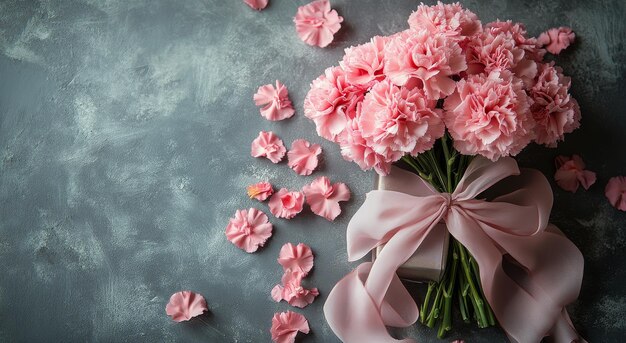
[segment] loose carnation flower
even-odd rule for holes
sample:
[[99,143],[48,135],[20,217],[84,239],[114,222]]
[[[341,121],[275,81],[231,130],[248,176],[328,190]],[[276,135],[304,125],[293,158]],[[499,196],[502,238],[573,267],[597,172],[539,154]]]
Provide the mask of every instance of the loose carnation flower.
[[557,183],[562,189],[575,193],[580,185],[586,190],[590,188],[590,186],[594,184],[596,180],[596,174],[591,171],[585,170],[585,165],[581,157],[577,155],[574,155],[570,158],[563,156],[558,156],[555,161],[558,168],[554,176]]
[[277,302],[284,300],[288,302],[292,306],[303,308],[312,303],[319,294],[318,288],[307,289],[303,287],[301,283],[303,278],[303,274],[292,270],[287,270],[282,277],[282,285],[276,285],[271,291],[272,298]]
[[269,132],[261,131],[256,139],[252,142],[251,147],[251,155],[254,157],[267,157],[271,162],[276,163],[280,162],[286,153],[286,149],[281,139],[278,138],[273,132]]
[[278,259],[278,263],[283,267],[284,271],[290,270],[292,271],[301,273],[303,277],[307,275],[313,267],[314,261],[312,250],[308,245],[301,243],[295,246],[291,243],[287,243],[281,247]]
[[287,154],[288,156],[288,166],[300,175],[309,175],[318,167],[318,157],[321,153],[322,149],[319,144],[312,144],[303,139],[298,139],[293,142],[291,148]]
[[432,33],[442,33],[449,37],[459,40],[477,33],[481,28],[481,23],[478,19],[477,15],[461,6],[460,3],[444,4],[438,0],[437,5],[429,6],[422,4],[419,5],[416,11],[412,13],[408,20],[410,27],[417,30],[425,29]]
[[275,88],[270,84],[259,87],[258,92],[253,96],[256,106],[265,106],[260,109],[261,115],[267,119],[273,121],[277,121],[289,118],[294,115],[295,111],[288,96],[288,90],[280,81],[276,80],[276,86]]
[[605,189],[605,195],[611,204],[613,206],[619,210],[626,211],[626,176],[616,176],[609,180]]
[[552,54],[556,55],[573,43],[575,39],[575,33],[568,27],[561,27],[557,28],[553,28],[539,35],[537,42],[542,46],[545,46],[546,50]]
[[351,47],[345,50],[345,54],[340,64],[344,71],[347,82],[352,84],[370,86],[373,82],[382,80],[386,77],[383,73],[384,63],[384,51],[385,45],[388,40],[386,37],[375,36],[367,43],[355,47]]
[[331,184],[328,177],[323,176],[316,179],[309,185],[303,186],[303,193],[305,194],[307,202],[315,214],[323,217],[332,222],[341,212],[339,202],[350,200],[350,192],[347,186],[343,183],[339,183]]
[[310,45],[316,45],[322,48],[326,47],[333,41],[335,33],[339,31],[343,19],[335,10],[331,10],[330,4],[328,0],[317,0],[303,6],[299,7],[296,15],[294,19],[296,26],[296,30],[301,40]]
[[385,73],[396,85],[403,86],[412,81],[422,88],[429,99],[437,100],[454,92],[455,82],[449,77],[458,74],[467,68],[465,57],[458,43],[441,33],[432,33],[426,30],[407,30],[397,35],[387,43],[385,50],[386,58]]
[[183,291],[172,294],[166,307],[166,314],[171,317],[173,321],[178,322],[187,321],[194,317],[198,316],[208,310],[207,304],[205,298],[200,294],[189,291]]
[[272,234],[272,224],[268,222],[268,217],[262,212],[254,208],[247,210],[237,210],[234,218],[231,218],[226,229],[226,235],[229,241],[230,241],[239,248],[249,253],[255,252],[259,247],[264,245],[266,241]]
[[276,343],[294,343],[298,332],[308,334],[310,330],[307,320],[303,315],[288,310],[287,312],[277,313],[273,316],[272,321],[271,331],[272,340]]
[[460,153],[468,155],[480,154],[494,161],[503,156],[516,155],[531,141],[532,137],[533,122],[528,114],[529,102],[521,81],[507,73],[492,72],[488,75],[473,75],[459,81],[455,93],[446,99],[444,105],[445,111],[445,124],[454,140],[454,146]]
[[253,185],[247,186],[247,192],[248,196],[252,199],[253,198],[262,201],[266,200],[270,196],[272,195],[274,191],[271,184],[268,182],[260,182]]
[[260,10],[259,11],[265,8],[268,4],[268,0],[244,0],[245,3],[250,7],[256,10]]
[[359,126],[359,120],[355,119],[350,122],[346,128],[346,133],[339,142],[341,149],[341,154],[345,160],[357,163],[361,169],[366,170],[375,169],[378,174],[383,175],[389,175],[391,164],[393,161],[391,156],[385,156],[378,153],[371,148],[363,137],[361,128]]
[[295,191],[288,191],[286,188],[282,188],[270,198],[268,205],[272,214],[278,218],[290,219],[302,211],[303,207],[304,199],[303,193]]
[[557,142],[564,139],[564,134],[572,132],[580,126],[581,113],[577,101],[568,94],[571,82],[570,78],[563,75],[562,71],[559,67],[555,67],[553,62],[549,64],[541,64],[536,82],[533,87],[529,90],[529,94],[533,101],[530,109],[536,125],[535,131],[536,135],[535,141],[539,144],[543,144],[549,147],[556,147]]

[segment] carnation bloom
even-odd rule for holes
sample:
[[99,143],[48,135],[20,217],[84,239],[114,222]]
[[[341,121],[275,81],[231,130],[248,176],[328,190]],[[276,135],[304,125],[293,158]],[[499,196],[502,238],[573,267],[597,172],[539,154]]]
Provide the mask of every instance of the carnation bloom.
[[514,23],[510,20],[504,21],[497,20],[497,21],[486,24],[486,29],[495,35],[502,33],[509,35],[515,43],[515,46],[524,50],[526,55],[524,56],[532,59],[538,63],[542,60],[546,50],[539,48],[536,37],[528,37],[524,24],[520,23]]
[[410,89],[406,87],[399,87],[392,84],[388,79],[375,85],[364,99],[360,113],[359,123],[363,136],[368,143],[377,153],[387,156],[392,156],[392,160],[397,160],[407,153],[414,155],[431,149],[437,139],[443,136],[445,128],[441,116],[441,111],[435,108],[436,102],[427,99],[423,91],[417,88]]
[[245,3],[250,7],[256,10],[261,10],[265,8],[268,4],[268,0],[244,0]]
[[575,39],[575,33],[568,27],[560,27],[558,28],[553,28],[539,35],[537,41],[541,46],[545,46],[546,50],[551,53],[556,55],[573,43]]
[[385,45],[388,40],[386,37],[375,36],[367,43],[355,47],[351,47],[345,50],[345,54],[340,64],[345,72],[346,79],[350,84],[365,85],[370,86],[373,82],[382,80],[386,77],[383,73],[384,65],[384,53]]
[[325,70],[324,74],[312,82],[311,89],[305,98],[304,107],[304,112],[306,117],[314,121],[318,135],[326,139],[337,142],[339,137],[343,132],[348,122],[356,116],[357,104],[362,101],[366,89],[353,86],[347,82],[345,73],[341,67],[333,67]]
[[297,333],[301,332],[307,335],[310,331],[308,322],[303,315],[288,310],[287,312],[277,313],[273,316],[272,321],[271,331],[272,340],[277,343],[294,343]]
[[294,19],[296,26],[296,30],[301,40],[310,45],[322,47],[328,46],[334,39],[334,35],[341,27],[340,23],[344,20],[335,10],[331,10],[330,4],[328,0],[316,0],[306,5],[299,7],[296,15]]
[[261,182],[254,184],[247,187],[247,192],[248,196],[252,199],[253,198],[262,201],[266,200],[270,196],[272,195],[274,191],[272,185],[268,182]]
[[266,157],[274,163],[280,162],[286,153],[286,149],[281,139],[278,138],[273,132],[269,132],[261,131],[256,139],[252,142],[251,147],[251,155],[254,157]]
[[262,212],[254,208],[247,210],[237,210],[234,217],[230,219],[226,229],[226,238],[239,248],[249,253],[255,252],[259,246],[263,246],[267,240],[272,234],[272,224],[268,222],[268,217]]
[[296,191],[289,191],[284,188],[282,188],[270,198],[268,205],[272,214],[278,218],[290,219],[302,211],[303,207],[304,199],[303,193]]
[[533,101],[533,103],[530,108],[533,117],[536,123],[536,142],[551,147],[555,147],[558,141],[563,139],[565,133],[569,133],[579,127],[581,118],[580,109],[576,100],[568,93],[571,82],[570,78],[563,75],[560,68],[554,66],[554,62],[549,64],[540,64],[539,71],[535,84],[529,90],[529,94]]
[[345,160],[357,163],[361,169],[366,170],[375,169],[378,174],[383,175],[389,174],[391,165],[393,161],[390,156],[385,156],[376,152],[368,144],[364,137],[363,139],[361,128],[359,126],[359,121],[356,119],[350,122],[346,128],[345,133],[339,142],[341,149],[341,154]]
[[462,7],[459,3],[444,4],[438,0],[437,5],[429,6],[422,4],[419,5],[416,11],[412,13],[408,20],[410,27],[417,30],[425,29],[432,33],[442,33],[451,38],[459,39],[476,34],[481,28],[481,24],[476,14]]
[[292,306],[303,308],[312,303],[319,294],[318,288],[307,289],[303,287],[301,283],[303,277],[302,273],[290,270],[287,270],[284,274],[281,281],[283,285],[276,285],[271,291],[272,298],[277,302],[284,300],[288,302]]
[[166,306],[166,314],[172,318],[176,322],[188,321],[192,318],[197,316],[208,310],[207,304],[205,299],[202,295],[189,291],[182,291],[173,294]]
[[472,74],[476,74],[484,72],[489,73],[493,71],[502,71],[514,69],[525,55],[525,51],[521,48],[517,46],[515,40],[511,34],[507,32],[499,32],[496,30],[486,30],[481,33],[472,37],[471,41],[468,44],[466,58],[467,56],[468,73]]
[[454,91],[455,83],[450,77],[459,73],[467,68],[465,57],[458,43],[441,33],[432,33],[426,30],[407,30],[397,35],[387,43],[385,50],[386,58],[385,73],[396,85],[403,86],[408,84],[412,80],[418,80],[417,84],[422,88],[429,99],[437,100],[450,94]]
[[529,143],[532,137],[533,122],[528,114],[529,104],[528,97],[524,91],[522,82],[508,73],[493,72],[488,75],[472,75],[457,82],[457,91],[444,101],[445,115],[445,123],[454,141],[454,146],[460,153],[468,155],[480,154],[494,161],[503,156],[516,155]]
[[305,194],[307,203],[311,208],[312,212],[327,219],[327,220],[332,221],[341,213],[339,202],[350,200],[350,192],[347,186],[343,183],[339,183],[331,184],[329,178],[325,176],[316,179],[310,184],[303,187],[303,193]]
[[555,174],[555,180],[560,187],[565,190],[575,193],[580,184],[586,190],[596,182],[596,174],[591,171],[585,170],[585,165],[581,157],[577,155],[574,155],[570,158],[563,156],[558,156],[555,161],[558,169]]
[[279,254],[278,261],[285,271],[289,270],[300,273],[305,277],[313,267],[314,261],[312,250],[308,245],[301,243],[295,246],[291,243],[286,243],[281,249]]
[[288,158],[288,166],[300,175],[310,175],[318,165],[318,156],[323,151],[319,144],[312,144],[303,139],[298,139],[293,142],[291,148],[287,154]]
[[611,204],[613,206],[618,209],[622,211],[626,211],[626,176],[617,176],[610,178],[605,189],[605,195]]
[[261,86],[253,97],[256,105],[259,106],[264,106],[260,110],[261,115],[267,119],[273,121],[277,121],[289,118],[294,115],[295,111],[288,96],[288,90],[280,81],[276,80],[276,88],[270,84]]

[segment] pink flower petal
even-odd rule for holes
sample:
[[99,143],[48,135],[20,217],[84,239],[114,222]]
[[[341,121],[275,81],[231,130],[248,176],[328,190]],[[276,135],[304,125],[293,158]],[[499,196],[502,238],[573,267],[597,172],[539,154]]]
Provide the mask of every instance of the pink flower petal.
[[303,273],[297,272],[288,269],[284,274],[281,281],[283,286],[277,285],[272,289],[271,294],[273,299],[278,302],[284,299],[292,306],[303,308],[312,303],[319,294],[318,288],[307,289],[303,287],[301,283],[303,278]]
[[269,84],[261,86],[253,97],[254,101],[257,106],[264,106],[259,110],[262,116],[271,121],[277,121],[289,118],[294,115],[295,111],[289,98],[287,89],[280,81],[276,80],[276,87]]
[[301,40],[310,45],[322,47],[326,47],[333,41],[335,33],[340,29],[343,19],[335,10],[331,10],[330,4],[328,0],[316,0],[306,5],[299,7],[296,15],[294,19],[296,26],[296,30]]
[[595,173],[590,171],[584,170],[585,165],[582,159],[577,155],[573,155],[571,159],[564,156],[558,156],[555,161],[555,164],[559,167],[555,174],[555,180],[561,188],[567,191],[574,192],[578,189],[579,185],[582,185],[584,189],[589,189],[589,187],[595,183],[596,179]]
[[618,209],[622,211],[626,211],[626,176],[617,176],[610,178],[605,189],[605,195],[611,204],[613,206]]
[[261,10],[265,8],[268,4],[268,0],[243,0],[248,6],[256,10]]
[[559,54],[563,50],[570,46],[569,45],[573,43],[575,39],[575,33],[568,27],[561,27],[557,28],[553,28],[539,35],[537,39],[537,43],[541,46],[545,46],[546,50],[551,53],[555,55]]
[[344,201],[348,201],[350,198],[350,192],[347,186],[342,183],[336,183],[331,185],[330,181],[328,177],[323,176],[316,179],[310,184],[303,187],[303,192],[306,196],[306,200],[314,213],[325,218],[330,221],[333,221],[341,212],[339,202]]
[[287,243],[281,248],[278,259],[278,263],[282,265],[285,271],[289,270],[300,273],[304,276],[306,276],[312,268],[314,263],[314,259],[312,251],[308,245],[301,243],[295,246],[291,243]]
[[288,312],[276,313],[272,320],[271,332],[272,340],[277,343],[294,343],[297,333],[301,332],[307,335],[310,331],[308,322],[304,316],[300,314],[290,311],[286,311]]
[[254,157],[267,157],[271,162],[276,163],[280,162],[286,153],[286,149],[281,139],[278,138],[273,132],[269,132],[261,131],[256,139],[252,142],[251,147],[251,155]]
[[189,291],[183,291],[172,294],[166,307],[166,313],[176,322],[188,321],[192,318],[197,316],[208,310],[207,304],[205,298],[200,294]]
[[254,184],[247,187],[247,192],[248,196],[252,199],[252,198],[256,199],[260,201],[265,201],[268,197],[272,195],[274,191],[272,185],[268,182],[260,182],[255,184]]
[[270,198],[268,205],[272,214],[278,218],[291,219],[303,210],[304,194],[297,191],[288,191],[286,188],[282,188]]
[[288,166],[300,175],[310,175],[318,165],[318,155],[321,155],[322,150],[319,144],[312,144],[303,139],[298,139],[293,142],[291,148],[287,153],[288,159]]
[[249,253],[255,252],[258,248],[263,246],[272,233],[273,225],[269,223],[268,218],[264,213],[254,208],[247,210],[237,210],[234,217],[230,219],[226,229],[226,238],[239,248]]

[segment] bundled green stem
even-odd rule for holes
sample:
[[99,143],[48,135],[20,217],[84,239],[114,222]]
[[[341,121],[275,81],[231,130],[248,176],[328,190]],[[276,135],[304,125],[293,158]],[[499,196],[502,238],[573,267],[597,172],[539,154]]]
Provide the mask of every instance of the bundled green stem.
[[[438,324],[438,337],[443,338],[452,327],[452,310],[454,303],[458,307],[463,321],[469,323],[473,317],[479,328],[485,328],[496,324],[495,318],[489,305],[485,300],[480,282],[479,269],[475,260],[463,245],[451,236],[449,244],[447,266],[442,279],[438,282],[430,282],[420,313],[420,322],[431,328]],[[413,168],[420,176],[440,192],[452,193],[462,177],[472,157],[459,154],[451,145],[451,140],[447,132],[433,149],[413,157],[405,156],[402,160]]]

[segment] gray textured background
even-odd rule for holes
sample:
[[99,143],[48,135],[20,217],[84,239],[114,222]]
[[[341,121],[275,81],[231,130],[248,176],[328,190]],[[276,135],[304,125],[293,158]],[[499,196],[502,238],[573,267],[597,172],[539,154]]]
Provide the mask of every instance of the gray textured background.
[[[335,43],[325,50],[304,45],[296,36],[292,19],[298,6],[308,1],[273,0],[265,11],[257,13],[238,0],[104,0],[32,1],[0,0],[0,342],[141,341],[268,342],[272,313],[292,309],[285,303],[273,303],[268,292],[280,280],[281,268],[275,261],[283,242],[307,242],[316,252],[316,267],[307,284],[318,287],[322,295],[302,312],[309,319],[312,331],[302,342],[332,342],[337,341],[323,319],[322,306],[333,284],[355,266],[346,262],[345,226],[373,183],[373,176],[342,160],[337,147],[316,137],[313,124],[303,118],[301,105],[310,81],[340,58],[345,47],[363,42],[375,34],[390,34],[406,28],[406,20],[418,1],[332,1],[345,21]],[[578,34],[577,43],[557,59],[574,80],[573,91],[583,110],[583,126],[555,151],[532,146],[520,157],[521,165],[541,168],[551,179],[556,154],[580,153],[599,180],[588,192],[567,193],[555,188],[554,221],[576,242],[587,258],[581,299],[571,307],[574,323],[591,342],[616,342],[626,334],[625,262],[626,214],[612,208],[602,194],[608,177],[626,173],[626,112],[624,1],[472,1],[464,2],[486,22],[499,18],[525,22],[533,35],[553,26],[570,25]],[[354,195],[337,222],[330,223],[307,212],[290,221],[271,219],[276,231],[265,248],[249,256],[224,239],[224,228],[236,209],[254,206],[268,213],[267,206],[247,199],[244,186],[266,178],[279,187],[298,188],[322,174],[347,183]],[[310,177],[299,177],[285,165],[249,157],[250,142],[260,130],[274,130],[287,144],[299,137],[323,144],[323,166]],[[257,86],[280,79],[288,86],[298,115],[278,124],[261,119],[251,97]],[[171,293],[186,288],[205,294],[211,313],[189,323],[173,324],[163,310]],[[449,338],[464,338],[469,342],[505,342],[499,330],[480,330],[461,324]],[[417,326],[406,331],[421,342],[437,342],[434,331]]]

